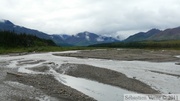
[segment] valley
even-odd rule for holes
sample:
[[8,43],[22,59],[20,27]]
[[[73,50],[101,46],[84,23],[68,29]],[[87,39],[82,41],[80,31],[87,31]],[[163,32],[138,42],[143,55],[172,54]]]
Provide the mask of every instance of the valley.
[[180,0],[93,0],[9,0],[0,0],[0,84],[0,101],[124,101],[180,101],[180,15],[179,11],[180,7]]

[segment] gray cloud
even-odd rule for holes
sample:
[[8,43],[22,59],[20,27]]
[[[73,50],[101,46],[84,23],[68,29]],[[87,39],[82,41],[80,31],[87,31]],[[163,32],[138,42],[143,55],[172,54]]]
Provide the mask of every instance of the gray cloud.
[[146,31],[152,28],[158,28],[162,29],[180,26],[180,15],[179,11],[180,7],[180,0],[0,0],[0,18],[7,19],[12,21],[17,24],[31,28],[37,29],[50,34],[58,33],[62,33],[73,34],[83,31],[88,31],[108,35],[115,35],[119,34],[120,36],[125,37],[140,31]]

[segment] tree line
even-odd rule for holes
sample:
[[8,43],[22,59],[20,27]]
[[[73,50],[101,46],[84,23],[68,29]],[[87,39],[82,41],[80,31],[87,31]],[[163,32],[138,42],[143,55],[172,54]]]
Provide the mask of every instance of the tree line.
[[35,36],[23,33],[21,34],[16,34],[15,32],[5,31],[0,31],[0,47],[11,47],[9,48],[17,47],[28,47],[43,46],[55,46],[56,44],[51,40],[42,39]]
[[126,42],[110,43],[100,44],[88,46],[91,47],[101,47],[116,48],[173,48],[180,49],[180,40],[164,40],[160,41],[149,41],[133,42]]

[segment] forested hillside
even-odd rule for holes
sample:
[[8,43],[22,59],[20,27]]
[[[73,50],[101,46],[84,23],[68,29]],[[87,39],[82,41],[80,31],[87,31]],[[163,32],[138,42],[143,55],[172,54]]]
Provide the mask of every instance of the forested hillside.
[[162,41],[149,41],[133,42],[124,42],[112,43],[102,44],[92,45],[89,47],[102,47],[117,48],[167,48],[180,49],[180,40],[164,40]]
[[5,31],[0,31],[0,47],[8,47],[6,48],[10,47],[8,48],[19,47],[28,47],[43,46],[55,46],[55,43],[53,41],[44,39],[41,39],[37,37],[32,35],[28,35],[24,33],[22,34],[16,34],[15,32]]

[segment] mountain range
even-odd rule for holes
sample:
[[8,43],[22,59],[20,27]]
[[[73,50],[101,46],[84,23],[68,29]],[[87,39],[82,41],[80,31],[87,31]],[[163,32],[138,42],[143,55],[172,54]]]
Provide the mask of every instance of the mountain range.
[[[109,43],[115,42],[119,42],[121,38],[118,38],[108,37],[100,35],[86,31],[78,33],[76,35],[58,34],[50,35],[46,33],[36,30],[20,26],[13,24],[11,21],[7,20],[0,20],[0,31],[12,31],[18,34],[23,33],[30,34],[36,36],[40,38],[46,39],[50,39],[54,41],[57,45],[62,46],[87,46],[96,44]],[[174,28],[163,30],[164,31],[157,29],[152,29],[146,32],[140,32],[128,37],[127,39],[123,40],[123,42],[131,42],[146,41],[151,40],[155,41],[166,40],[180,40],[180,27],[176,27],[178,28]]]
[[167,30],[162,31],[158,29],[152,29],[146,32],[141,32],[133,35],[124,40],[124,42],[131,42],[146,41],[151,41],[149,40],[154,41],[169,40],[180,40],[180,27],[176,27],[178,28],[165,29]]
[[86,46],[95,44],[106,43],[118,42],[120,41],[114,38],[110,37],[109,37],[98,35],[97,34],[86,31],[85,32],[81,32],[75,35],[64,35],[66,34],[62,35],[53,35],[52,38],[53,40],[57,40],[55,39],[58,38],[60,39],[66,43],[70,45],[79,46]]
[[54,41],[57,45],[62,46],[86,46],[95,44],[106,43],[117,42],[120,40],[110,37],[102,36],[94,33],[88,32],[87,31],[79,33],[75,35],[65,35],[67,34],[62,35],[54,34],[55,35],[50,35],[48,34],[37,30],[31,29],[24,27],[13,24],[11,21],[7,20],[0,20],[0,30],[3,31],[12,31],[18,34],[24,33],[29,34],[36,36],[40,38],[46,39],[50,39]]

